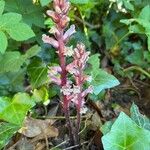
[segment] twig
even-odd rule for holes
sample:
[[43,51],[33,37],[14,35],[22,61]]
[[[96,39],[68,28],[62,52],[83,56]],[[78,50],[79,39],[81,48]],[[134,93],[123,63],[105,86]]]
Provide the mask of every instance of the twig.
[[88,143],[90,141],[86,141],[84,142],[79,145],[80,144],[72,146],[64,149],[62,150],[70,150],[77,147],[81,146]]
[[142,73],[148,77],[149,79],[150,77],[150,73],[149,73],[140,67],[138,66],[133,66],[129,67],[123,70],[125,72],[129,71],[136,70]]
[[[60,119],[58,120],[63,119],[61,120],[66,119],[65,116],[39,116],[36,118],[41,119]],[[70,119],[77,119],[77,116],[70,116]],[[85,119],[89,116],[86,115],[81,117],[83,120],[85,117]]]
[[50,149],[51,150],[55,150],[55,148],[57,148],[63,145],[69,141],[70,140],[66,140],[61,143]]
[[95,29],[100,28],[100,24],[94,25],[93,25],[86,21],[81,19],[81,18],[78,17],[74,15],[74,19],[82,23],[92,29]]

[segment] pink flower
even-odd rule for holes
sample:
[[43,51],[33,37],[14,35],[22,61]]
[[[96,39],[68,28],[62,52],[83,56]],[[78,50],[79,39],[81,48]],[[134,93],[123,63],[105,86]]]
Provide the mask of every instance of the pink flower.
[[89,86],[87,89],[82,92],[82,97],[86,97],[87,95],[87,94],[91,93],[92,95],[93,91],[93,86]]
[[64,14],[60,20],[59,25],[61,28],[65,28],[70,20],[70,18],[65,15]]
[[55,83],[55,84],[60,86],[61,84],[61,79],[57,77],[53,76],[49,76],[51,81],[51,82]]
[[58,23],[60,20],[59,16],[56,12],[49,10],[47,11],[47,15],[51,17],[55,23]]
[[72,56],[74,54],[73,47],[71,46],[69,47],[65,47],[64,51],[64,55],[67,56]]
[[71,25],[70,27],[65,33],[63,37],[65,42],[66,41],[67,41],[68,38],[72,36],[71,35],[75,33],[76,32],[75,29],[75,25]]
[[55,48],[58,48],[59,46],[58,41],[55,40],[55,39],[48,36],[44,34],[43,33],[42,38],[43,42],[51,45]]
[[64,95],[68,96],[72,94],[73,90],[74,89],[72,89],[70,84],[66,84],[65,86],[62,86],[61,91],[63,94]]
[[69,64],[68,64],[66,68],[67,71],[71,74],[78,75],[79,73],[78,69],[76,68],[74,62],[73,62]]
[[50,77],[51,82],[58,84],[56,85],[61,85],[61,81],[60,76],[61,71],[62,71],[60,66],[51,66],[53,67],[49,67],[48,73],[49,79]]
[[60,35],[60,33],[58,29],[54,26],[50,28],[52,29],[49,30],[49,33],[56,35],[54,36],[56,37]]
[[49,69],[48,73],[52,75],[58,75],[56,74],[61,73],[62,70],[60,66],[52,66],[50,67],[49,68]]

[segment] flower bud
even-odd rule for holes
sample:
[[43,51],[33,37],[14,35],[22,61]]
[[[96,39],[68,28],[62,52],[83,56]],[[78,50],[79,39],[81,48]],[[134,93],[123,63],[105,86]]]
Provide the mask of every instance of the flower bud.
[[43,33],[42,38],[43,42],[51,45],[55,48],[58,48],[59,46],[58,41],[55,40],[55,39],[48,36],[44,34]]
[[55,23],[58,23],[60,19],[58,14],[56,12],[49,10],[47,12],[48,17],[49,15]]

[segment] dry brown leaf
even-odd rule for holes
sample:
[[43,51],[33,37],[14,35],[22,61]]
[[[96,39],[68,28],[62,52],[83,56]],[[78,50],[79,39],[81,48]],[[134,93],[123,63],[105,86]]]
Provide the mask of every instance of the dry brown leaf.
[[52,126],[52,125],[54,121],[53,121],[49,119],[43,120],[30,118],[26,118],[24,122],[23,126],[19,131],[19,132],[27,137],[31,138],[44,134],[44,136],[49,137],[57,137],[58,135],[58,129]]

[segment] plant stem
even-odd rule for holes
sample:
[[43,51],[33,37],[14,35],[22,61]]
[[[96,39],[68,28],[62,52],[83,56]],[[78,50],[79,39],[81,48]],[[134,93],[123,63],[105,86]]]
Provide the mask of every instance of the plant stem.
[[[64,43],[63,36],[64,30],[60,28],[59,30],[60,34],[59,38],[58,36],[59,49],[58,47],[59,54],[58,52],[60,62],[61,70],[62,68],[61,77],[61,87],[65,86],[67,82],[67,78],[66,63],[66,59],[64,55],[65,44]],[[70,118],[69,102],[66,96],[64,95],[62,95],[63,99],[63,107],[67,124],[67,125],[69,132],[70,144],[73,145],[74,145],[74,137],[73,130]]]
[[138,66],[133,66],[129,67],[123,70],[125,72],[129,71],[136,70],[142,73],[148,77],[149,79],[150,77],[150,73],[149,73],[140,67]]

